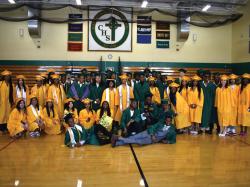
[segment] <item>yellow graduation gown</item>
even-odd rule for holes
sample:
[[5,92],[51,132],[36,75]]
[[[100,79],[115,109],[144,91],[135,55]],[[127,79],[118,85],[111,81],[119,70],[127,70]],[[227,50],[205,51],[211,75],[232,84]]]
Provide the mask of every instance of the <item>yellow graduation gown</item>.
[[[114,120],[120,122],[123,110],[124,111],[128,106],[129,108],[130,100],[130,99],[134,99],[134,97],[133,88],[127,85],[121,85],[117,87],[118,94],[119,100],[119,106],[117,112],[116,112]],[[128,96],[129,94],[129,98],[127,98]]]
[[18,91],[17,86],[15,86],[13,91],[14,93],[14,99],[16,100],[18,98],[24,98],[25,104],[27,107],[30,103],[30,98],[29,100],[30,91],[29,93],[29,88],[26,84],[26,96],[24,96],[22,91],[21,90],[18,95]]
[[184,88],[183,88],[180,93],[183,98],[187,101],[188,101],[188,89]]
[[25,122],[27,121],[27,117],[26,113],[23,113],[25,112],[21,110],[20,113],[15,107],[10,114],[9,119],[7,125],[7,127],[11,137],[16,135],[21,132],[24,131],[23,124],[22,125],[21,121]]
[[248,108],[250,107],[250,84],[248,84],[248,86],[244,88],[242,92],[240,92],[239,100],[238,111],[238,124],[241,125],[246,126],[250,126],[250,112],[248,112]]
[[156,104],[161,104],[161,100],[160,93],[158,87],[150,87],[150,91],[153,96],[152,97],[152,102],[154,102]]
[[181,129],[187,127],[189,127],[191,125],[189,116],[189,107],[187,101],[183,98],[179,92],[176,92],[176,107],[174,109],[177,114],[177,116],[175,118],[176,127],[177,129]]
[[232,100],[230,88],[222,88],[218,87],[216,90],[215,103],[215,107],[217,107],[217,111],[218,117],[219,125],[226,126],[232,125],[230,123],[230,116],[232,108]]
[[[6,124],[9,118],[9,117],[11,110],[11,105],[9,101],[9,86],[4,82],[6,81],[2,81],[1,83],[0,81],[0,124]],[[14,92],[14,87],[13,90]],[[14,97],[13,100],[14,102]]]
[[31,105],[27,107],[27,119],[28,123],[29,131],[36,131],[34,130],[39,129],[39,127],[36,121],[36,120],[41,119],[43,119],[43,111],[41,106],[39,106],[39,110],[38,112],[37,108],[34,108],[35,111],[33,113],[32,107]]
[[[65,109],[64,112],[64,116],[65,116],[70,113],[73,114],[74,119],[74,123],[76,124],[80,123],[79,122],[78,112],[76,108],[75,107],[74,111],[71,110],[69,111]],[[66,129],[69,127],[67,123],[66,125],[65,121],[63,124]]]
[[[197,123],[201,123],[202,111],[203,110],[204,96],[202,89],[201,90],[200,94],[200,98],[198,97],[199,93],[198,94],[198,90],[196,87],[193,91],[190,87],[188,90],[188,101],[190,117],[190,122]],[[190,105],[192,104],[196,104],[198,106],[195,108],[191,108]]]
[[[117,112],[115,111],[117,106],[119,106],[119,95],[117,89],[115,88],[112,90],[111,90],[108,88],[106,88],[103,93],[102,98],[101,104],[102,103],[105,101],[108,101],[109,103],[110,109],[112,109],[114,111],[112,115],[111,117],[114,118],[114,114],[115,116],[114,112]],[[109,94],[109,97],[107,97],[107,94]]]
[[240,88],[238,85],[233,85],[235,86],[230,86],[229,88],[231,92],[232,104],[231,109],[230,120],[229,124],[230,122],[230,125],[235,125],[233,126],[237,125],[238,111],[239,96]]
[[46,134],[52,135],[56,135],[61,133],[61,129],[60,120],[58,114],[58,113],[55,109],[54,112],[54,116],[53,118],[53,113],[51,110],[50,115],[51,116],[48,116],[46,108],[44,108],[43,111],[43,119],[45,123],[45,130]]
[[[80,125],[82,125],[85,129],[89,129],[95,124],[96,118],[96,114],[94,110],[88,112],[86,109],[84,109],[80,111],[79,116],[79,121]],[[90,121],[87,122],[86,120],[88,120],[86,119],[90,118]]]
[[36,95],[38,99],[39,105],[43,107],[45,106],[45,102],[47,97],[46,92],[46,88],[45,86],[41,86],[39,87],[36,85],[31,88],[31,93],[32,95]]
[[51,85],[48,90],[48,97],[49,99],[53,99],[54,103],[55,111],[56,109],[60,119],[63,118],[64,110],[64,101],[66,97],[63,87],[60,84],[59,86]]

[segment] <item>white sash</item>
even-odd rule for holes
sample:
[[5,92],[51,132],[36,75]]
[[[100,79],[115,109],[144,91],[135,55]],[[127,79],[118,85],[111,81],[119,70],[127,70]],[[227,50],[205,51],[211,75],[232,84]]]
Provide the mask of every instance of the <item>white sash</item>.
[[69,133],[70,139],[71,144],[76,144],[76,143],[75,139],[74,134],[71,128],[69,128],[67,129]]
[[32,104],[31,106],[32,112],[36,118],[37,119],[41,118],[40,117],[40,110],[38,110],[38,113]]
[[56,87],[54,85],[52,91],[53,98],[55,103],[58,104],[59,102],[58,97],[56,93]]
[[24,98],[24,99],[26,103],[26,93],[23,88],[21,91],[18,87],[19,86],[16,86],[17,96],[17,98]]
[[[106,98],[104,99],[108,102],[109,102],[110,105],[110,88],[107,88],[105,91]],[[116,93],[116,89],[114,88],[113,87],[114,93]]]
[[78,125],[75,124],[75,126],[82,134],[82,127]]
[[127,84],[126,87],[127,100],[126,104],[128,105],[124,107],[123,105],[122,104],[123,98],[122,91],[123,85],[120,85],[118,88],[119,95],[120,101],[120,110],[123,111],[123,107],[124,109],[127,108],[129,106],[130,96],[130,88]]

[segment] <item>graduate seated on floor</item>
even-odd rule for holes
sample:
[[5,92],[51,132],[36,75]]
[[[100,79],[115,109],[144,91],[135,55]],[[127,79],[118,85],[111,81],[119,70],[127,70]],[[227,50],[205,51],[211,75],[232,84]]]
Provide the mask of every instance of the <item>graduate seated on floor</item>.
[[85,144],[86,143],[87,135],[86,130],[82,127],[79,125],[75,124],[73,115],[70,113],[68,113],[64,118],[64,120],[68,127],[66,131],[65,136],[64,144],[69,147],[71,148],[75,147],[79,147]]
[[143,124],[139,122],[141,122],[141,118],[140,113],[138,108],[137,110],[137,101],[135,100],[131,100],[130,105],[128,108],[123,111],[121,120],[121,124],[120,124],[123,131],[124,136],[129,136],[134,135],[143,131]]
[[141,117],[142,120],[145,128],[147,128],[154,124],[158,122],[158,108],[156,104],[152,102],[152,94],[150,93],[146,95],[146,98],[144,103],[140,109]]
[[115,135],[112,136],[111,144],[112,142],[112,147],[124,145],[129,144],[133,144],[146,145],[161,142],[167,144],[175,144],[176,142],[176,134],[174,125],[172,123],[172,119],[171,115],[166,115],[165,122],[159,122],[153,125],[146,130],[140,133],[133,136],[131,136],[127,138],[119,137]]
[[10,114],[7,125],[7,127],[11,137],[15,138],[19,138],[25,135],[25,134],[28,130],[27,116],[26,111],[25,102],[23,98],[17,98],[16,101],[16,106],[12,111]]
[[39,137],[41,133],[45,128],[45,125],[43,119],[43,112],[42,108],[39,104],[38,99],[36,95],[31,95],[30,98],[30,103],[28,107],[27,108],[27,119],[29,130],[29,135],[32,137]]

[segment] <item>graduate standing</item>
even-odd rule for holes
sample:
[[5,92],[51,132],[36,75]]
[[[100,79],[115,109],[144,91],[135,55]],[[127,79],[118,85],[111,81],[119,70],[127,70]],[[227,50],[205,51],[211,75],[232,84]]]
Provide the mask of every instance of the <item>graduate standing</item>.
[[190,124],[189,106],[187,102],[181,95],[177,90],[179,86],[178,84],[174,83],[173,82],[170,86],[171,88],[169,97],[171,102],[171,105],[173,109],[175,112],[176,117],[175,118],[176,127],[178,131],[178,133],[182,133],[185,132],[187,127],[190,127],[191,123]]
[[70,97],[74,99],[74,105],[77,109],[78,113],[79,112],[84,108],[84,104],[81,101],[86,98],[88,98],[90,93],[89,86],[90,85],[85,84],[85,78],[83,74],[82,73],[79,77],[79,81],[75,81],[71,86],[68,92],[68,97]]
[[6,70],[1,73],[2,77],[2,79],[0,82],[0,130],[2,133],[6,133],[7,131],[7,121],[8,121],[11,110],[11,107],[14,103],[14,97],[13,95],[14,91],[14,87],[12,84],[11,74],[13,74],[9,71]]
[[107,79],[107,87],[104,91],[102,95],[101,105],[104,101],[107,101],[109,104],[110,108],[113,112],[111,118],[112,116],[113,120],[117,112],[119,105],[119,93],[117,89],[115,87],[115,80],[113,79]]
[[43,77],[39,76],[36,76],[36,83],[31,89],[31,95],[35,95],[38,99],[39,105],[43,107],[45,106],[46,96],[47,98],[46,92],[46,88],[43,84]]
[[122,80],[122,84],[117,87],[118,94],[119,100],[119,106],[117,112],[115,116],[115,121],[116,121],[120,122],[122,114],[125,109],[129,107],[130,103],[130,99],[134,99],[134,97],[133,88],[128,85],[127,84],[127,80],[128,78],[126,74],[124,74],[118,77]]
[[188,101],[188,87],[190,79],[189,77],[185,76],[183,76],[181,80],[181,84],[179,90],[179,92],[183,98],[187,101]]
[[249,127],[250,125],[250,86],[249,82],[250,78],[250,74],[246,74],[246,73],[242,75],[242,82],[240,90],[239,104],[238,107],[238,124],[241,125],[241,130],[240,134],[241,136],[245,136],[247,133],[247,127]]
[[28,130],[27,115],[26,107],[25,106],[25,102],[23,98],[17,98],[16,103],[16,108],[14,108],[10,114],[8,121],[7,127],[11,137],[16,138],[23,137]]
[[161,96],[159,90],[159,88],[155,86],[155,78],[151,76],[151,77],[148,78],[150,90],[150,92],[152,95],[152,102],[158,105],[160,105],[161,101]]
[[232,97],[230,89],[228,86],[228,76],[224,75],[222,75],[221,78],[221,82],[219,86],[216,90],[215,105],[215,106],[217,109],[219,125],[220,125],[221,131],[219,135],[220,136],[225,136],[226,134],[227,127],[230,125],[230,116],[232,108]]
[[23,98],[25,102],[26,106],[28,104],[29,98],[29,89],[27,85],[25,83],[25,77],[23,75],[19,75],[15,78],[17,78],[17,84],[15,88],[14,97],[15,95],[15,101],[18,98]]
[[51,86],[49,87],[48,92],[48,99],[54,100],[53,101],[54,107],[57,112],[58,115],[60,120],[62,121],[64,112],[64,101],[66,98],[66,96],[63,88],[61,84],[60,86],[59,79],[59,75],[55,74],[53,74],[52,77],[53,82]]
[[188,90],[188,100],[190,117],[190,121],[192,124],[193,128],[191,132],[191,134],[198,134],[200,129],[199,129],[201,122],[203,105],[204,101],[204,97],[203,92],[199,83],[199,81],[202,79],[198,76],[196,75],[191,78],[192,79],[191,86]]
[[[64,117],[68,114],[72,114],[72,115],[74,119],[74,123],[77,124],[79,123],[78,111],[76,107],[74,105],[74,100],[71,98],[67,99],[63,102],[65,103],[64,108]],[[68,127],[67,123],[64,122],[63,124],[66,129],[68,128]]]
[[102,83],[100,74],[96,74],[95,77],[95,82],[90,85],[90,92],[89,99],[93,101],[92,106],[93,110],[97,111],[100,107],[101,103],[102,95],[105,88],[105,87]]
[[134,95],[135,99],[138,103],[139,104],[139,108],[143,107],[146,96],[146,95],[150,93],[149,84],[145,81],[145,77],[143,73],[141,73],[140,76],[140,82],[135,84],[134,91]]

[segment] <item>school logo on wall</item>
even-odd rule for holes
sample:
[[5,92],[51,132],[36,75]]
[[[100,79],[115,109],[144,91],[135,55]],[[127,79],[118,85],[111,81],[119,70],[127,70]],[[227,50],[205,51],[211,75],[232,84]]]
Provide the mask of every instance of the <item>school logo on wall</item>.
[[89,34],[88,32],[89,37],[88,48],[91,51],[132,51],[132,25],[130,22],[132,19],[132,8],[122,8],[122,11],[115,8],[104,8],[100,10],[100,7],[89,7],[89,19],[92,21],[89,21]]

